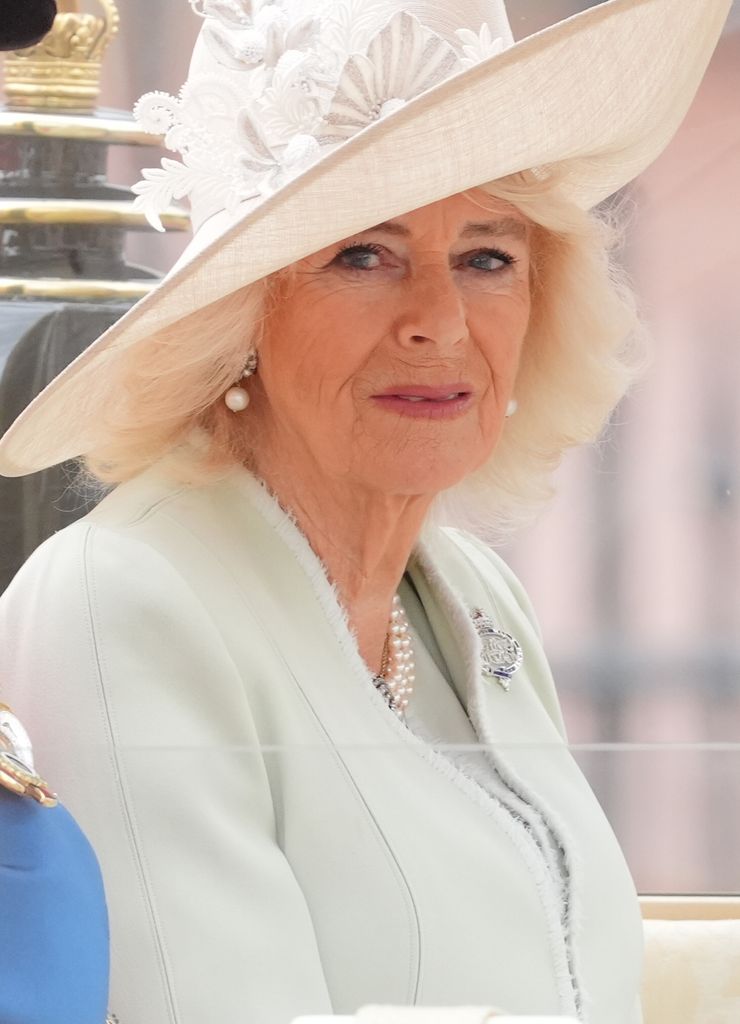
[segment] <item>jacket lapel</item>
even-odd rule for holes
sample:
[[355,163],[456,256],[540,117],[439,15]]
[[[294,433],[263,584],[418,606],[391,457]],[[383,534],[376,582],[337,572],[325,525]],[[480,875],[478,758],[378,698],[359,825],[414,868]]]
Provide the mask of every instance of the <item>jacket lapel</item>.
[[[462,701],[481,742],[509,747],[542,743],[549,745],[563,742],[562,721],[553,700],[547,701],[551,706],[551,714],[547,713],[535,682],[538,674],[543,677],[549,692],[552,682],[536,632],[525,616],[506,606],[505,594],[493,592],[490,579],[484,579],[472,565],[468,552],[462,550],[448,532],[439,530],[432,543],[428,539],[418,545],[409,566],[409,570],[446,662],[455,681]],[[524,655],[522,666],[512,677],[510,690],[506,691],[497,680],[483,674],[481,639],[473,623],[473,612],[481,609],[499,628],[511,633],[522,647]]]
[[[601,814],[591,790],[567,747],[551,676],[535,626],[526,615],[503,580],[497,578],[493,564],[473,546],[455,538],[447,531],[438,531],[433,543],[419,543],[410,570],[451,672],[455,675],[468,716],[489,763],[508,787],[542,815],[555,830],[571,874],[578,874],[575,835],[579,830],[579,821]],[[512,634],[523,648],[523,664],[513,677],[507,693],[496,680],[483,675],[481,664],[481,641],[474,626],[471,612],[478,607],[500,628]]]

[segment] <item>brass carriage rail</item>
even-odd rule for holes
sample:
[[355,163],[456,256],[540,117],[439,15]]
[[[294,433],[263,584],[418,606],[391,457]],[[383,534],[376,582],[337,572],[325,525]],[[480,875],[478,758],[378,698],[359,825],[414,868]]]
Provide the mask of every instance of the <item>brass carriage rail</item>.
[[16,299],[37,300],[57,300],[70,302],[93,301],[134,301],[144,297],[159,283],[159,279],[150,279],[113,281],[100,279],[72,279],[42,278],[30,279],[0,276],[0,300]]
[[63,113],[47,113],[13,110],[0,110],[0,136],[18,136],[98,142],[111,145],[158,146],[162,143],[161,137],[142,131],[132,118],[121,118]]
[[[11,225],[46,224],[89,225],[104,225],[129,229],[154,230],[148,222],[144,214],[134,210],[132,203],[125,200],[76,200],[9,198],[0,198],[0,224]],[[182,208],[170,207],[160,217],[166,229],[184,231],[190,228],[190,218]]]

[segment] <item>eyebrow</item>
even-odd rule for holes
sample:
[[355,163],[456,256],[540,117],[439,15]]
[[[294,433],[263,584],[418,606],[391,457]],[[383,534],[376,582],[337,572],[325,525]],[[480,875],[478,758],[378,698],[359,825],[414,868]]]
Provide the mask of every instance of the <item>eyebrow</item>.
[[[468,238],[476,236],[497,237],[512,237],[518,239],[526,238],[528,231],[527,223],[512,217],[507,217],[501,219],[466,223],[460,233],[460,238]],[[365,230],[359,233],[380,232],[403,237],[409,237],[412,233],[410,229],[399,223],[392,221],[387,221]]]
[[524,221],[511,217],[480,222],[467,222],[461,233],[461,237],[466,238],[481,235],[492,237],[513,237],[519,239],[525,239],[528,233],[528,226]]

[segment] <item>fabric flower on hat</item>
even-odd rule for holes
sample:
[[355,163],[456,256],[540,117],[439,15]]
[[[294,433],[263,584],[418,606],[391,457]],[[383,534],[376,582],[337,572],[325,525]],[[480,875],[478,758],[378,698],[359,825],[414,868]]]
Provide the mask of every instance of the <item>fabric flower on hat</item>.
[[215,0],[204,8],[208,18],[204,31],[205,42],[220,64],[233,70],[244,70],[263,64],[269,68],[275,66],[286,51],[303,49],[310,46],[320,27],[320,20],[312,16],[306,16],[291,24],[288,14],[272,3],[262,4],[253,11],[254,4],[237,0]]
[[344,64],[350,55],[358,53],[365,53],[370,42],[389,19],[387,5],[370,0],[336,0],[326,4],[322,11],[322,23],[321,38],[329,54],[333,55],[336,70],[335,85]]
[[251,196],[244,195],[241,181],[230,176],[222,169],[215,171],[212,162],[204,159],[202,154],[195,154],[184,163],[167,157],[163,158],[160,167],[142,169],[143,179],[131,188],[135,194],[134,209],[141,210],[151,225],[158,231],[165,231],[160,217],[174,200],[182,199],[198,190],[202,197],[210,196],[224,209],[233,210],[240,201]]
[[319,135],[319,142],[324,145],[345,141],[367,126],[404,106],[407,102],[463,68],[457,53],[446,41],[426,27],[414,16],[403,10],[392,17],[383,29],[372,39],[366,53],[352,55],[346,62],[335,94]]
[[[251,23],[253,17],[255,4],[252,0],[189,0],[190,5],[194,12],[201,17],[219,18],[228,23],[239,26]],[[257,6],[260,5],[261,0],[257,0]]]
[[331,98],[335,81],[326,73],[317,54],[288,50],[280,59],[275,67],[270,85],[266,86],[258,102],[259,111],[265,134],[276,142],[288,142],[294,133],[312,133],[318,128],[323,113]]
[[160,167],[143,169],[143,179],[131,188],[137,197],[134,202],[134,208],[143,212],[152,226],[162,232],[161,214],[172,202],[188,196],[197,188],[203,196],[221,197],[221,207],[231,208],[244,199],[260,193],[247,183],[238,162],[239,125],[235,114],[246,100],[233,85],[216,76],[204,75],[195,82],[187,82],[176,97],[163,92],[149,93],[141,97],[133,110],[137,120],[147,131],[164,135],[165,146],[182,154],[182,162],[166,157]]
[[310,15],[295,14],[279,0],[190,0],[193,10],[204,18],[203,42],[212,70],[194,73],[176,98],[165,93],[147,93],[137,104],[133,113],[145,131],[164,134],[166,147],[181,154],[181,161],[165,157],[160,167],[143,171],[143,180],[134,186],[135,208],[142,211],[152,225],[162,230],[160,215],[173,201],[189,196],[197,223],[219,209],[233,213],[241,202],[267,196],[319,159],[331,147],[340,145],[370,125],[402,108],[406,103],[469,66],[502,50],[503,42],[484,24],[478,33],[460,28],[452,44],[404,9],[389,18],[387,4],[376,0],[329,0]]
[[479,34],[467,29],[459,29],[455,31],[463,46],[464,56],[461,61],[462,68],[468,68],[490,57],[496,56],[504,50],[504,40],[500,37],[493,37],[490,27],[486,22],[481,27]]
[[312,164],[320,155],[319,143],[312,135],[305,133],[294,134],[286,146],[277,152],[269,145],[258,119],[254,118],[248,111],[244,110],[239,117],[239,162],[243,170],[247,172],[251,180],[257,183],[257,193],[266,195]]

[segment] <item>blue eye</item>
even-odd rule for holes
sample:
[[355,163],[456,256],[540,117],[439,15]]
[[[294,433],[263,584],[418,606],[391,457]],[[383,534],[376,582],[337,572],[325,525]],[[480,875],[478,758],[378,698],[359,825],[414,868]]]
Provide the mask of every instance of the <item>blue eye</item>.
[[[382,256],[385,251],[383,246],[373,243],[359,243],[355,242],[345,246],[337,253],[332,262],[338,263],[346,269],[362,271],[371,271],[379,268],[379,261],[373,262],[373,258]],[[488,274],[502,270],[516,262],[516,259],[505,251],[489,249],[476,252],[471,255],[465,255],[461,257],[461,263]]]
[[370,257],[382,255],[383,249],[382,247],[373,243],[365,243],[361,244],[355,243],[345,247],[338,252],[334,259],[349,269],[366,270],[373,270],[377,264],[373,265],[369,265]]
[[[503,268],[511,265],[515,262],[515,258],[505,252],[498,250],[483,250],[473,255],[469,261],[475,268],[488,273],[494,272]],[[476,264],[476,261],[492,261],[498,265],[492,266],[488,266]]]

